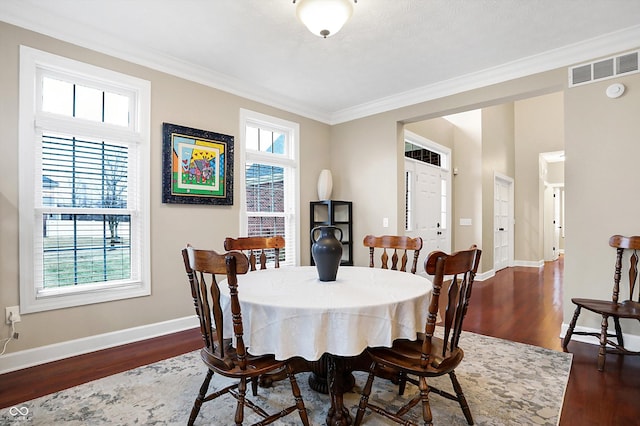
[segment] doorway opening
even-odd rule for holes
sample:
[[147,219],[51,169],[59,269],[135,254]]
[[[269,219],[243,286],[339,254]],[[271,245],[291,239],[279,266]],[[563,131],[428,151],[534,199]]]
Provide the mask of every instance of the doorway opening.
[[541,153],[539,157],[540,173],[540,188],[543,198],[543,251],[544,261],[553,261],[557,260],[560,254],[564,253],[564,199],[565,195],[564,184],[564,151],[549,152]]

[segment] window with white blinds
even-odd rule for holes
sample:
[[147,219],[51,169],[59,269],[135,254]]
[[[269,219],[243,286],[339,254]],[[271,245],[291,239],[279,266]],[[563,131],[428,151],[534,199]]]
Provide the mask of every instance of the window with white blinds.
[[21,106],[20,111],[20,225],[21,311],[25,313],[107,301],[150,294],[149,269],[149,225],[148,196],[150,87],[149,82],[22,46],[21,50],[20,89]]
[[[241,152],[243,174],[241,188],[241,236],[270,236],[279,235],[285,237],[285,249],[280,251],[280,263],[294,265],[299,263],[299,230],[296,219],[298,215],[298,138],[299,128],[298,124],[246,110],[241,110],[242,141]],[[273,256],[273,252],[266,255]]]

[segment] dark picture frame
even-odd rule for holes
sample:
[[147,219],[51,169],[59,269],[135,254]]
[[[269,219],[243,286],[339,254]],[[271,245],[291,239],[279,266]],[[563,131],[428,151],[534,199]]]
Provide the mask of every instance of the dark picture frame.
[[234,140],[233,136],[167,123],[163,123],[162,197],[162,203],[217,205],[233,205],[233,184]]

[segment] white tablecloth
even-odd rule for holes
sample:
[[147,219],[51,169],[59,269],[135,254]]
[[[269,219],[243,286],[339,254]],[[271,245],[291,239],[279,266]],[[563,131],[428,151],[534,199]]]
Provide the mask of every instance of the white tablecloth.
[[[415,339],[416,331],[424,330],[432,284],[427,278],[408,273],[367,267],[340,267],[335,282],[320,282],[314,266],[284,267],[251,272],[238,277],[238,292],[242,311],[245,343],[252,354],[275,354],[277,359],[286,359],[295,356],[300,356],[310,361],[318,360],[325,352],[342,356],[356,356],[369,346],[390,346],[395,339],[402,338]],[[230,310],[227,284],[225,280],[220,283],[223,310]],[[227,320],[224,329],[225,337],[232,337],[232,324]]]

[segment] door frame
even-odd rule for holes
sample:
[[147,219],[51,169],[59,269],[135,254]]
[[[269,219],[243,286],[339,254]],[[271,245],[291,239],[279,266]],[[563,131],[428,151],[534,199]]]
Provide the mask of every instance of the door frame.
[[[403,142],[408,141],[414,144],[438,153],[443,160],[443,165],[439,167],[441,178],[444,174],[446,178],[447,187],[446,189],[447,193],[446,204],[447,226],[444,230],[444,237],[447,247],[442,251],[450,252],[453,245],[453,216],[452,208],[453,204],[452,183],[452,169],[451,165],[452,157],[452,153],[451,149],[438,143],[405,129],[403,136]],[[414,159],[404,157],[403,165],[405,177],[407,172],[406,163],[422,165],[426,167],[437,167],[426,163],[422,163]],[[430,252],[424,245],[420,255],[421,261]],[[413,236],[414,230],[407,230],[405,222],[404,231],[405,235]],[[415,215],[415,207],[411,206],[411,207]],[[405,183],[405,194],[407,189]]]
[[[515,237],[514,227],[515,223],[514,216],[514,179],[506,175],[494,171],[493,193],[494,208],[493,215],[493,246],[492,248],[494,253],[493,258],[493,268],[496,272],[501,268],[513,266],[514,262],[514,251]],[[496,235],[498,231],[499,225],[497,224],[495,207],[497,195],[495,189],[498,181],[505,183],[508,187],[508,223],[509,223],[507,239],[508,243],[508,257],[507,266],[497,265],[497,260],[495,257]]]

